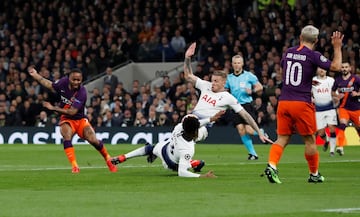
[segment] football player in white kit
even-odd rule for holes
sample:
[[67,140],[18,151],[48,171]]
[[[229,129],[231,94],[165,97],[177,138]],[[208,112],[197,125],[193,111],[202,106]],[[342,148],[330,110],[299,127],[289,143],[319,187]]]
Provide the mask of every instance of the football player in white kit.
[[[181,123],[177,124],[172,132],[171,138],[158,143],[154,146],[147,144],[126,154],[120,155],[111,159],[112,164],[115,165],[122,163],[128,159],[141,156],[147,156],[148,163],[152,163],[158,157],[160,158],[165,169],[169,169],[177,172],[179,177],[189,177],[212,178],[216,177],[212,170],[204,174],[193,173],[195,172],[199,172],[204,165],[204,161],[200,160],[192,160],[195,153],[195,139],[197,136],[199,127],[219,119],[224,113],[224,111],[218,111],[215,115],[208,119],[199,120],[197,116],[192,114],[189,114],[184,117]],[[194,169],[194,172],[189,171],[190,167]]]
[[[200,120],[205,118],[209,118],[218,112],[224,110],[229,109],[233,109],[237,113],[239,113],[254,130],[258,133],[259,137],[262,142],[273,142],[267,139],[259,128],[255,121],[252,117],[240,104],[235,97],[230,94],[224,87],[226,82],[227,73],[223,71],[216,71],[212,74],[211,78],[211,82],[203,80],[194,75],[192,71],[191,64],[191,58],[194,54],[196,47],[196,43],[192,43],[185,53],[184,71],[185,79],[190,82],[198,89],[202,92],[201,93],[197,103],[192,113],[199,117]],[[197,141],[204,140],[207,136],[208,132],[206,126],[204,126],[199,129],[199,133]]]
[[[336,127],[338,123],[336,110],[334,104],[333,98],[331,92],[332,87],[334,83],[334,78],[330,77],[326,75],[326,70],[319,68],[317,70],[317,75],[313,77],[312,95],[316,110],[316,117],[317,133],[325,142],[323,146],[323,151],[327,151],[329,145],[330,143],[330,156],[334,156],[336,145]],[[325,130],[326,127],[328,127],[330,132],[330,136],[328,139]]]

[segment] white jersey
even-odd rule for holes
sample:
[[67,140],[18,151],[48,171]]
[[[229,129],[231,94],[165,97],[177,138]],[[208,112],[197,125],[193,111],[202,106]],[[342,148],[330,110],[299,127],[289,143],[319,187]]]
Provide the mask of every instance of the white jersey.
[[211,83],[200,79],[196,79],[195,87],[201,91],[200,98],[199,96],[198,102],[194,109],[192,113],[198,116],[199,119],[208,118],[214,115],[218,112],[230,108],[234,110],[237,113],[243,109],[243,108],[239,103],[235,97],[226,91],[214,93],[211,89]]
[[[174,128],[172,132],[171,138],[168,139],[162,142],[157,143],[153,149],[153,153],[161,159],[163,164],[164,168],[168,169],[177,170],[178,176],[183,177],[198,177],[201,175],[190,171],[191,165],[190,161],[191,161],[194,155],[195,151],[195,140],[188,141],[184,139],[182,135],[183,131],[182,123],[178,123]],[[205,125],[208,121],[201,120],[199,125]]]
[[332,87],[334,83],[334,79],[332,77],[326,76],[325,79],[319,79],[316,75],[312,80],[318,82],[318,84],[312,86],[312,94],[314,99],[314,103],[316,107],[316,111],[323,111],[327,110],[334,109],[332,97],[331,93],[332,91]]
[[316,118],[317,130],[322,129],[326,127],[328,125],[336,125],[338,124],[336,110],[335,110],[331,94],[332,87],[334,83],[334,79],[332,77],[326,76],[325,79],[319,79],[316,75],[313,79],[314,82],[315,80],[318,84],[312,86],[312,93],[316,110]]

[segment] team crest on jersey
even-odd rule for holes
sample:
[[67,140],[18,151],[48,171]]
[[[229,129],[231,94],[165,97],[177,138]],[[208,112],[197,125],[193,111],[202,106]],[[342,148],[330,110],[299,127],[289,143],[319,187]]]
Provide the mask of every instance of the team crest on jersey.
[[325,56],[321,55],[320,57],[320,61],[325,62],[329,61],[328,60]]
[[185,154],[184,158],[186,159],[184,160],[190,160],[191,158],[190,154]]

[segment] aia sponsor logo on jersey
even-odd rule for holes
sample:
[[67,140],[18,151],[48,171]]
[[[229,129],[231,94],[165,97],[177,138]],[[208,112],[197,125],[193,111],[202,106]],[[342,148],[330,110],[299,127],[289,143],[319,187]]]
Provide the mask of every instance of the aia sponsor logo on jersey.
[[[217,101],[215,101],[217,100],[211,97],[206,94],[200,99],[203,100],[208,103],[215,107]],[[218,99],[221,100],[221,99],[222,98]]]
[[329,93],[330,91],[330,89],[328,88],[319,88],[315,91],[318,93]]

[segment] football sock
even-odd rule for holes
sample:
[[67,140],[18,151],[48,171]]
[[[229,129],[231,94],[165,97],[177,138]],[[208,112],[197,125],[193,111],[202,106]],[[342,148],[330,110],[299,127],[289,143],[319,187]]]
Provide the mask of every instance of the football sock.
[[314,153],[316,154],[310,155],[305,154],[305,157],[307,161],[310,173],[314,175],[317,175],[318,171],[319,163],[319,154],[318,152]]
[[142,146],[144,147],[141,147],[130,152],[125,154],[126,159],[133,158],[133,157],[137,157],[146,155],[146,146]]
[[257,154],[254,148],[253,143],[251,138],[248,134],[244,134],[246,135],[241,136],[241,139],[247,150],[249,154],[257,156]]
[[111,158],[111,157],[108,152],[103,143],[103,141],[99,140],[99,144],[98,146],[94,146],[100,153],[103,157],[106,161],[107,160]]
[[72,145],[70,140],[66,140],[63,142],[64,150],[64,151],[68,159],[68,160],[72,166],[73,167],[78,167],[78,165],[76,159],[75,151],[73,146]]
[[330,152],[335,152],[336,144],[336,133],[334,132],[332,133],[330,133],[329,143],[330,145]]
[[344,124],[340,124],[338,127],[339,131],[338,129],[338,145],[339,147],[343,147],[344,146],[346,142],[345,137],[345,132],[344,132],[346,128],[346,125]]
[[282,154],[284,150],[284,148],[278,144],[275,143],[272,145],[271,146],[269,154],[269,162],[268,160],[269,165],[273,167],[275,169],[281,158]]

